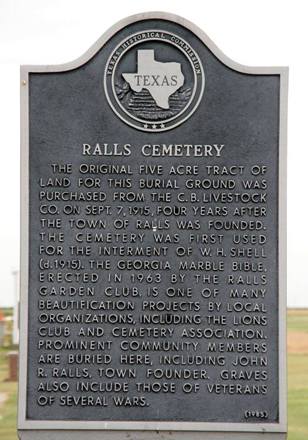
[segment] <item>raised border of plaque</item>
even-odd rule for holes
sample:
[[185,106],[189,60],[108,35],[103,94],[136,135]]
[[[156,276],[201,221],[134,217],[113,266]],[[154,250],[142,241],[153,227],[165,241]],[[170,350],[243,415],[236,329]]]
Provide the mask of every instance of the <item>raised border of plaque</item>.
[[[60,438],[64,440],[70,439],[81,440],[85,435],[92,440],[103,438],[113,440],[123,439],[130,440],[170,439],[181,440],[189,438],[193,440],[243,439],[256,440],[262,437],[263,440],[275,439],[279,440],[286,439],[287,415],[286,404],[287,400],[286,377],[286,155],[287,119],[288,67],[251,67],[239,64],[227,57],[203,31],[187,20],[174,14],[162,12],[149,12],[131,16],[120,21],[113,26],[83,55],[74,61],[60,65],[31,65],[21,66],[21,265],[20,288],[21,303],[20,310],[20,349],[18,430],[20,438],[27,440],[42,439],[55,440]],[[78,68],[93,57],[111,37],[127,25],[147,19],[157,19],[175,21],[193,32],[213,53],[220,61],[230,68],[241,73],[261,75],[266,74],[275,74],[280,76],[279,188],[279,217],[278,238],[279,260],[279,423],[235,423],[142,421],[41,421],[27,420],[26,413],[27,375],[28,368],[27,361],[28,311],[28,276],[29,260],[28,251],[29,229],[29,73],[62,72]]]

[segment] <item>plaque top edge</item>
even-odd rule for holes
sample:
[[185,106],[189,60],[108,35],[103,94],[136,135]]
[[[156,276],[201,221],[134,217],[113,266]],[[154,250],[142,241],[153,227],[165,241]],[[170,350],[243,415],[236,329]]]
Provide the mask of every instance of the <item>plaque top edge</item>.
[[51,65],[20,65],[21,75],[21,79],[27,77],[29,73],[40,73],[63,72],[75,69],[80,67],[86,63],[118,32],[125,27],[134,23],[143,21],[156,19],[173,22],[189,30],[197,36],[224,65],[238,72],[246,74],[256,74],[271,75],[275,74],[287,77],[289,69],[289,66],[248,66],[237,62],[228,57],[211,39],[204,31],[192,22],[183,17],[172,13],[159,11],[145,12],[132,15],[120,20],[112,26],[82,55],[76,59],[67,63]]

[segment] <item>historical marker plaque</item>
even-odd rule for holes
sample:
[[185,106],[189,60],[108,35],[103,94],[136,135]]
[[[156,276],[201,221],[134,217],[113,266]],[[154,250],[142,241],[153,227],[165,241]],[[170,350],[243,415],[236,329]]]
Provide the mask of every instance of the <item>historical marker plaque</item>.
[[163,438],[168,436],[202,438],[285,438],[285,341],[284,318],[285,296],[285,130],[287,70],[283,68],[248,68],[228,60],[203,33],[185,20],[167,14],[149,13],[128,19],[114,27],[78,61],[62,66],[27,66],[22,68],[22,267],[21,359],[20,376],[19,431],[21,438],[84,438],[85,433],[92,438]]

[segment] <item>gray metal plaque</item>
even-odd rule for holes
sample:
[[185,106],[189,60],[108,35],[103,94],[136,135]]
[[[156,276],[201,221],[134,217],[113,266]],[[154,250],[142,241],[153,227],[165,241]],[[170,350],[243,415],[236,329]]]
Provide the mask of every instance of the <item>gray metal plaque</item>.
[[285,132],[287,68],[250,68],[236,64],[221,53],[203,32],[181,18],[161,13],[149,13],[127,19],[110,30],[78,61],[61,66],[24,66],[21,72],[22,104],[22,290],[19,425],[20,438],[76,438],[76,431],[88,430],[92,438],[129,436],[152,438],[171,432],[179,438],[188,434],[196,438],[239,438],[253,439],[268,432],[275,438],[284,438],[285,426],[285,235]]

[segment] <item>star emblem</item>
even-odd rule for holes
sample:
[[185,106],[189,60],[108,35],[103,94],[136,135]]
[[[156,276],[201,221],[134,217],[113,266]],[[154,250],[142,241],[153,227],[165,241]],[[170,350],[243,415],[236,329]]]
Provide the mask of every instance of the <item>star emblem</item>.
[[155,124],[153,124],[152,128],[155,129],[157,128],[157,125]]

